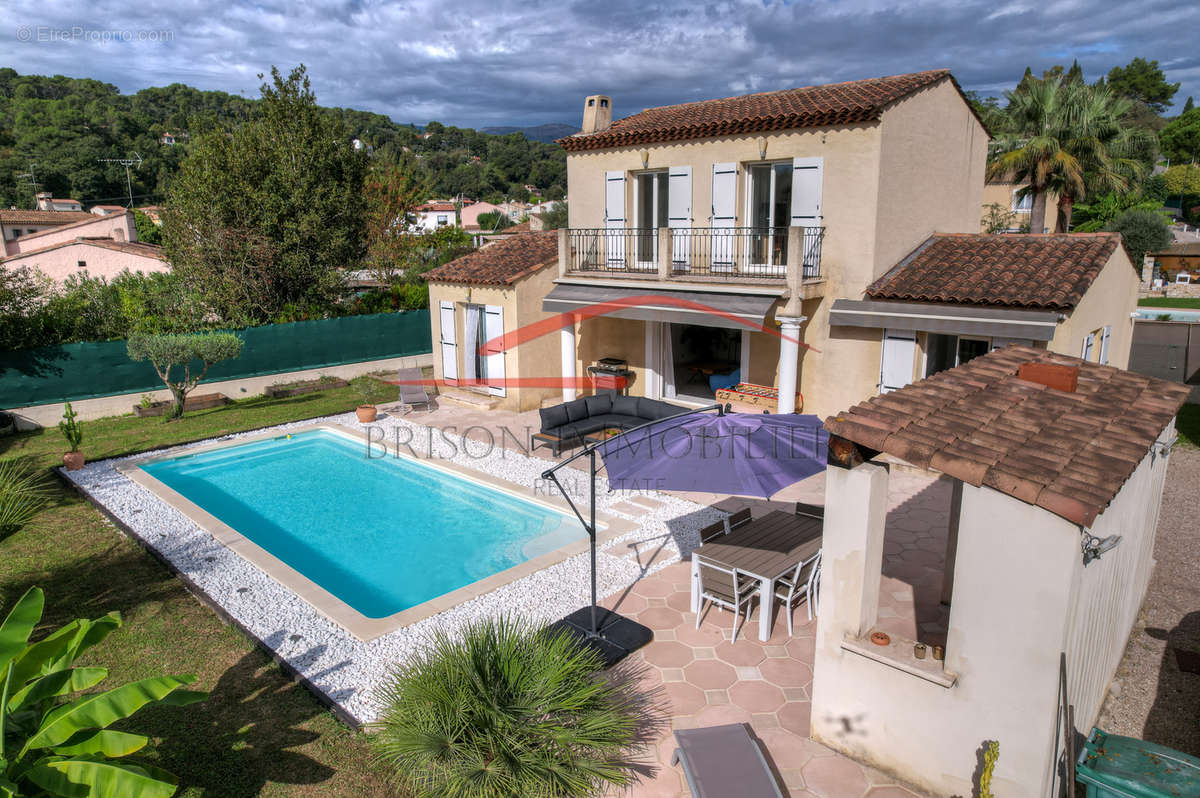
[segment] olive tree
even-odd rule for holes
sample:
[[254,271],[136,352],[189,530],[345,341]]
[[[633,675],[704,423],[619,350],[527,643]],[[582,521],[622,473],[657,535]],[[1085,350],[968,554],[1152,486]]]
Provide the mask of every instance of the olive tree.
[[[169,418],[177,418],[183,415],[186,396],[205,376],[212,365],[218,362],[234,358],[241,354],[243,343],[239,337],[231,333],[204,333],[188,335],[163,334],[159,335],[137,335],[128,340],[127,349],[130,359],[137,361],[149,361],[172,394],[175,404]],[[193,373],[193,361],[200,361],[201,367]]]

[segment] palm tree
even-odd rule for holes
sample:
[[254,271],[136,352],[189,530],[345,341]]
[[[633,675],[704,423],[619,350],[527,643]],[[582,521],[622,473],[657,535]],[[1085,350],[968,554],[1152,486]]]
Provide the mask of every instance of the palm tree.
[[1007,92],[1006,125],[993,144],[988,166],[988,178],[1013,180],[1029,184],[1022,194],[1033,196],[1031,220],[1043,219],[1048,192],[1059,194],[1056,232],[1067,232],[1074,203],[1085,198],[1089,191],[1127,191],[1132,182],[1142,177],[1145,167],[1136,156],[1148,147],[1144,132],[1124,122],[1133,107],[1129,100],[1114,95],[1106,86],[1089,84],[1056,76],[1043,79],[1027,77],[1015,92]]
[[413,796],[451,798],[500,798],[505,795],[532,798],[575,798],[626,787],[637,778],[632,749],[656,737],[661,725],[652,697],[642,692],[632,679],[601,673],[599,657],[567,635],[540,630],[525,622],[505,618],[472,623],[457,641],[439,633],[424,655],[396,669],[378,696],[382,711],[371,739],[382,760],[394,768],[397,779]]

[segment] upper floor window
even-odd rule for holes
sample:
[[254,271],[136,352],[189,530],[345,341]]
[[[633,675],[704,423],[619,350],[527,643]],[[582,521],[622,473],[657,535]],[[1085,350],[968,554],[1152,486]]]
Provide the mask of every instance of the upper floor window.
[[438,226],[443,226],[448,224],[448,215],[443,214],[439,214],[437,217],[436,222]]
[[1013,193],[1012,210],[1019,212],[1031,212],[1033,204],[1033,196],[1031,193],[1023,196],[1019,196],[1020,189],[1016,189]]

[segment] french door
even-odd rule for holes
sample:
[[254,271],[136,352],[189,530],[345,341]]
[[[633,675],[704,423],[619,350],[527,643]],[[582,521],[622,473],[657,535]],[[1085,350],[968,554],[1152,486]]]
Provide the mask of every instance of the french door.
[[747,218],[751,228],[750,253],[748,272],[753,274],[774,275],[783,275],[786,265],[788,227],[791,221],[792,207],[793,162],[751,165],[747,170],[749,182]]

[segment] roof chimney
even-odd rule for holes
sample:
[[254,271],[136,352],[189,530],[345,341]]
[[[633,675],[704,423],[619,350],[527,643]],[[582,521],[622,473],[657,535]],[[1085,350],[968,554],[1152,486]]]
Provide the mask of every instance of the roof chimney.
[[611,127],[612,117],[611,98],[604,95],[594,95],[586,98],[581,130],[582,134],[601,132]]
[[1018,368],[1017,378],[1042,385],[1051,388],[1073,394],[1077,389],[1079,366],[1072,366],[1041,362],[1029,362],[1021,364]]
[[35,196],[38,209],[46,211],[54,210],[52,202],[52,192],[38,192]]

